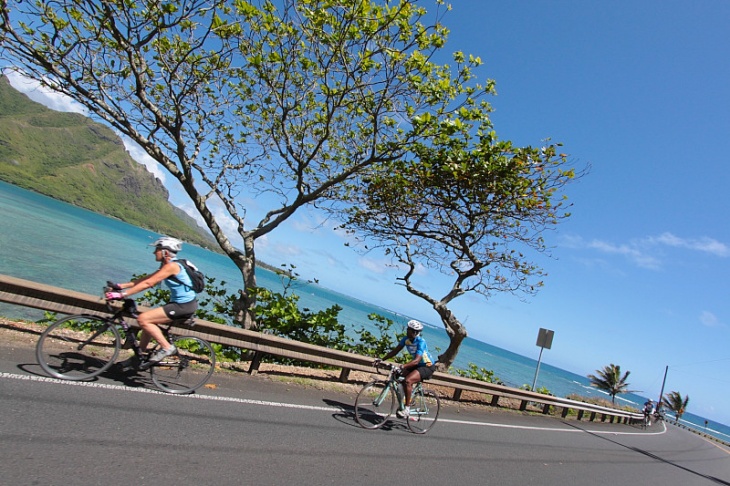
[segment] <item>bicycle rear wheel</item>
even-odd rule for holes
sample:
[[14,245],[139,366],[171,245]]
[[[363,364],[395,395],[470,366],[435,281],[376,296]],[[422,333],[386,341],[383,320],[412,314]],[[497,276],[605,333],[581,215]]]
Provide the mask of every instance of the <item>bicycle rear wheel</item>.
[[178,350],[176,354],[167,357],[150,368],[151,377],[155,385],[165,392],[175,394],[189,394],[205,384],[213,373],[215,368],[215,353],[210,343],[195,337],[176,337],[170,341]]
[[411,431],[418,434],[424,434],[436,423],[440,409],[440,401],[437,395],[431,392],[426,391],[419,387],[413,393],[410,406],[410,415],[407,419],[408,426]]
[[363,427],[369,429],[376,429],[382,426],[393,413],[396,405],[396,397],[386,382],[380,381],[373,381],[364,386],[357,396],[355,404],[355,417],[357,422]]
[[90,379],[107,370],[114,362],[119,354],[120,346],[120,335],[113,322],[91,315],[74,315],[59,320],[49,326],[41,335],[36,346],[36,357],[39,364],[44,371],[52,377],[69,380],[78,381]]

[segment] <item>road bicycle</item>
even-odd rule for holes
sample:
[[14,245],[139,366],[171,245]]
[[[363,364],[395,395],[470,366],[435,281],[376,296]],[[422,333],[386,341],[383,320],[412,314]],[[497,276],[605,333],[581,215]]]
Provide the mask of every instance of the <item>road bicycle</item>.
[[642,428],[645,428],[651,426],[651,412],[643,411]]
[[[147,355],[140,350],[136,332],[124,318],[136,318],[139,314],[135,301],[126,298],[118,310],[108,300],[106,304],[112,316],[105,317],[88,314],[73,315],[61,319],[48,326],[41,335],[36,346],[36,358],[42,369],[53,378],[76,381],[89,380],[105,372],[114,365],[122,349],[132,351],[131,356],[125,361],[128,367],[149,370],[153,383],[162,391],[174,394],[190,394],[206,383],[215,370],[215,354],[211,344],[201,338],[177,335],[170,331],[171,326],[193,327],[195,321],[193,317],[178,319],[160,327],[167,340],[177,348],[177,352],[158,362],[150,363],[146,361]],[[158,344],[150,351],[150,355],[159,348]]]
[[[355,417],[358,424],[367,429],[376,429],[382,427],[396,410],[396,406],[401,413],[404,409],[404,378],[400,373],[400,366],[390,363],[381,363],[374,365],[379,375],[373,376],[373,380],[364,386],[357,396],[355,404]],[[421,381],[413,386],[410,405],[410,416],[405,418],[409,429],[413,432],[419,434],[425,434],[437,421],[440,409],[440,398],[435,394],[425,389]],[[388,370],[387,375],[381,372],[384,368]]]

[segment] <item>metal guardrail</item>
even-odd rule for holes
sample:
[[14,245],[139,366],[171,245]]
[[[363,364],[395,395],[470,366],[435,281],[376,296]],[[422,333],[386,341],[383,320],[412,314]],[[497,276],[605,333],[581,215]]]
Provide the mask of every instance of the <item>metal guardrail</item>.
[[[196,325],[193,329],[183,328],[185,334],[202,338],[210,342],[241,348],[255,353],[249,369],[249,373],[256,373],[262,356],[268,354],[342,369],[339,380],[346,383],[351,370],[371,372],[373,358],[300,342],[263,333],[196,319]],[[541,404],[543,413],[548,414],[552,407],[561,408],[563,418],[572,410],[576,411],[578,421],[588,414],[589,420],[628,422],[642,420],[642,414],[624,411],[485,382],[436,371],[429,383],[454,389],[453,399],[459,401],[464,390],[491,395],[491,404],[498,407],[500,398],[520,400],[520,410],[525,410],[530,402]],[[0,301],[33,308],[65,314],[89,313],[99,315],[109,315],[105,301],[99,297],[0,274]]]

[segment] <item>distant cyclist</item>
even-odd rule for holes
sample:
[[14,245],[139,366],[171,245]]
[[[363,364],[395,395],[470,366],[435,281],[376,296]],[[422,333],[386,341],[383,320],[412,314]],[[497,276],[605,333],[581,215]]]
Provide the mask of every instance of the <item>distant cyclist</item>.
[[[155,246],[154,253],[156,261],[161,263],[159,269],[149,276],[130,282],[123,283],[109,284],[113,290],[104,294],[107,300],[121,300],[133,294],[141,292],[151,288],[163,281],[170,291],[170,301],[165,305],[140,313],[137,320],[142,330],[140,338],[140,349],[145,352],[151,338],[160,344],[160,348],[139,367],[144,369],[168,356],[175,354],[178,350],[166,340],[158,325],[170,322],[174,319],[184,318],[194,314],[198,306],[195,292],[192,287],[192,282],[187,272],[176,260],[176,255],[182,248],[182,242],[174,238],[168,237],[161,237],[149,246]],[[122,363],[128,365],[132,363]]]
[[643,407],[644,420],[644,424],[648,426],[651,425],[651,416],[654,411],[654,405],[652,400],[648,399],[645,403]]
[[401,367],[401,373],[405,378],[404,382],[405,394],[405,407],[404,411],[398,411],[397,414],[401,418],[410,416],[410,403],[413,386],[420,381],[431,378],[435,370],[435,364],[428,350],[427,343],[420,334],[423,329],[423,324],[416,320],[410,320],[407,325],[407,335],[401,339],[395,348],[385,355],[382,359],[378,358],[374,361],[376,366],[383,360],[389,359],[395,356],[405,347],[411,355],[412,360]]

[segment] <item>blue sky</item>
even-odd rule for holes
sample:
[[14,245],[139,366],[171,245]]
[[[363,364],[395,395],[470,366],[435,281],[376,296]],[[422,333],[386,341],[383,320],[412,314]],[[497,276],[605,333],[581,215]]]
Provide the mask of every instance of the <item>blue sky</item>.
[[[730,349],[730,308],[727,279],[730,274],[730,230],[726,221],[730,199],[727,143],[730,137],[730,2],[720,0],[676,1],[507,1],[457,0],[443,22],[452,30],[446,52],[459,50],[482,57],[479,79],[496,79],[498,95],[492,99],[495,128],[500,137],[525,145],[540,145],[546,137],[561,143],[573,161],[591,164],[591,172],[567,190],[574,216],[546,237],[552,255],[533,257],[548,273],[543,290],[527,300],[505,294],[486,301],[478,296],[462,296],[452,306],[472,337],[536,359],[540,352],[534,344],[540,327],[556,331],[552,349],[544,351],[543,361],[585,376],[612,362],[631,372],[630,387],[656,399],[660,392],[665,366],[669,366],[665,391],[677,391],[691,397],[688,411],[730,425]],[[258,244],[258,259],[274,264],[293,263],[303,278],[317,278],[321,285],[437,325],[438,318],[428,305],[397,287],[383,257],[372,254],[361,255],[344,246],[345,240],[315,213],[304,211]],[[434,295],[444,294],[450,282],[436,275],[423,275]],[[190,206],[172,187],[173,202],[182,207]],[[61,103],[56,109],[74,109]]]

